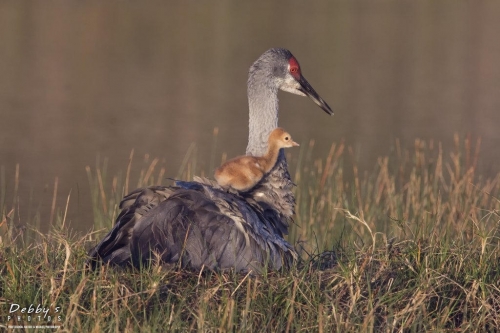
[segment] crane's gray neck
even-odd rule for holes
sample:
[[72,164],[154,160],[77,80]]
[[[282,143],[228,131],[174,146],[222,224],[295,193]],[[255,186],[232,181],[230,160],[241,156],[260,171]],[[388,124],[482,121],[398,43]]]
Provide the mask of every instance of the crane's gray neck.
[[[246,152],[247,155],[262,156],[267,152],[269,135],[278,125],[278,86],[273,77],[273,68],[269,68],[267,58],[262,59],[262,56],[252,65],[249,72],[248,87],[249,111],[249,140]],[[264,202],[268,207],[274,207],[273,214],[277,214],[277,218],[273,220],[282,235],[287,233],[288,227],[294,213],[295,200],[291,190],[293,186],[288,172],[286,159],[283,149],[281,149],[279,155],[277,163],[267,176],[255,187],[251,190],[250,195],[258,202]]]
[[278,126],[278,89],[265,82],[265,75],[257,75],[260,73],[253,73],[256,75],[250,75],[248,82],[249,116],[249,139],[246,151],[246,155],[260,156],[264,155],[267,150],[269,134]]

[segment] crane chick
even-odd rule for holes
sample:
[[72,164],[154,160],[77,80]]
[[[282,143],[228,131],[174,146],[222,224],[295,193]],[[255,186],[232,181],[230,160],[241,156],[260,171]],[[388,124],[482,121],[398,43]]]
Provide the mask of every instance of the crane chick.
[[236,190],[244,192],[249,190],[253,187],[263,178],[265,174],[269,173],[276,163],[278,158],[280,149],[290,147],[299,146],[299,144],[293,141],[291,135],[282,128],[276,128],[270,134],[268,140],[268,148],[266,154],[259,157],[246,155],[237,157],[226,162],[215,170],[215,178],[219,185],[223,187],[231,187]]

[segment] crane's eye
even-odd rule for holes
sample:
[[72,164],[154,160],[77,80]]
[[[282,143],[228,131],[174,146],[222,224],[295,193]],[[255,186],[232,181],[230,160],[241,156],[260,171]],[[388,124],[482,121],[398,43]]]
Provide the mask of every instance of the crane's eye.
[[295,77],[298,75],[300,75],[300,66],[296,59],[293,57],[292,56],[289,60],[289,72]]

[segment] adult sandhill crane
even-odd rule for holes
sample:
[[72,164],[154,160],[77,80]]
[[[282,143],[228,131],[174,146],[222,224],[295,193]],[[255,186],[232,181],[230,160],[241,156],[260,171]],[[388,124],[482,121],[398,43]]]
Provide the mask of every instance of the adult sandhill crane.
[[[113,228],[96,247],[89,251],[89,263],[93,268],[99,261],[122,266],[131,264],[137,268],[159,259],[162,265],[178,264],[198,271],[203,268],[221,270],[232,268],[236,271],[259,273],[266,269],[276,270],[289,267],[298,257],[294,248],[284,239],[294,212],[295,199],[291,191],[293,184],[287,169],[287,163],[282,149],[275,167],[255,187],[244,193],[227,192],[214,181],[198,178],[193,181],[176,181],[174,186],[155,186],[138,189],[124,197],[120,205],[121,211]],[[261,55],[250,68],[248,82],[249,118],[249,141],[246,151],[247,155],[261,156],[266,153],[269,134],[278,126],[278,90],[309,97],[329,115],[334,114],[327,103],[319,96],[302,75],[299,63],[289,50],[274,47]]]

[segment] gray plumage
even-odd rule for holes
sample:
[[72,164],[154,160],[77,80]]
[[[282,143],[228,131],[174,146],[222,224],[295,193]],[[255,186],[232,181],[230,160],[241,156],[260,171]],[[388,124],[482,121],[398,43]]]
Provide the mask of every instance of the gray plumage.
[[[293,216],[295,201],[292,191],[293,184],[288,173],[286,160],[282,149],[276,166],[255,187],[244,193],[223,190],[215,181],[197,177],[192,181],[176,181],[174,186],[154,186],[133,191],[124,198],[120,205],[121,211],[113,228],[96,247],[89,251],[89,263],[93,268],[99,261],[122,266],[131,264],[136,267],[149,264],[153,260],[159,260],[164,265],[174,264],[197,270],[203,268],[221,270],[232,268],[237,271],[259,273],[266,269],[277,270],[290,267],[298,257],[294,248],[284,239]],[[248,83],[249,115],[249,140],[246,154],[260,156],[266,151],[269,134],[278,124],[278,101],[277,94],[279,89],[300,95],[308,96],[326,112],[332,114],[330,107],[319,96],[298,71],[290,71],[293,66],[298,67],[296,60],[288,50],[276,48],[267,51],[250,67]]]

